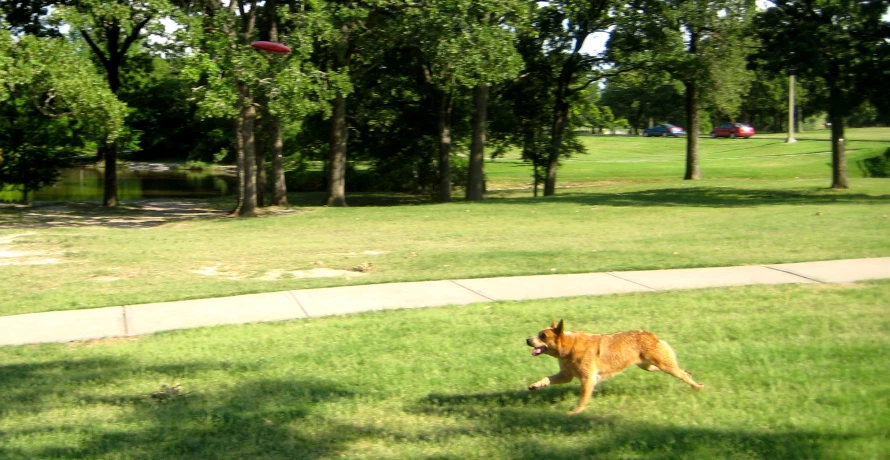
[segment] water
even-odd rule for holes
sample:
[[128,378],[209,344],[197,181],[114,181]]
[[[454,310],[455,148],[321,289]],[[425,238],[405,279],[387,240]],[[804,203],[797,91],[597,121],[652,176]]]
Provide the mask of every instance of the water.
[[[170,165],[155,163],[130,163],[118,167],[118,200],[137,200],[141,199],[215,197],[233,195],[237,192],[235,176],[230,171],[216,172],[171,170]],[[60,178],[55,184],[30,193],[29,201],[59,201],[102,200],[104,195],[104,171],[91,166],[63,168]],[[0,194],[0,201],[20,201],[23,197],[21,191],[3,190]]]

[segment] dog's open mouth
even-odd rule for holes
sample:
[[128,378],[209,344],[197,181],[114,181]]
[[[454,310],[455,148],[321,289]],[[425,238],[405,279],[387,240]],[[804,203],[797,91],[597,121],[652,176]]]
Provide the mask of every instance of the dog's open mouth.
[[547,348],[546,344],[541,346],[536,347],[531,351],[532,356],[536,356],[542,354]]

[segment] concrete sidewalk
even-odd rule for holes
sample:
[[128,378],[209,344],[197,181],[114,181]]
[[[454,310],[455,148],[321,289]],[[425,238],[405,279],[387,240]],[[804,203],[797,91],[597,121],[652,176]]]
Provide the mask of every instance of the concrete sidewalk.
[[0,317],[0,346],[142,335],[160,331],[229,324],[238,324],[346,314],[376,310],[431,307],[508,300],[525,300],[560,297],[601,295],[621,293],[750,285],[801,283],[841,283],[890,278],[890,257],[769,265],[529,276],[398,283],[323,288],[129,306],[39,313]]

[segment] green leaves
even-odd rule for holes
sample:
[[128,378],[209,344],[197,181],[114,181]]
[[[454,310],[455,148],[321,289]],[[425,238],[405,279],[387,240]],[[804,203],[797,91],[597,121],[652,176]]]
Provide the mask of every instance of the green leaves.
[[113,140],[120,132],[126,112],[126,106],[115,97],[95,68],[72,44],[62,39],[39,38],[26,35],[14,44],[8,38],[8,32],[2,31],[0,36],[7,35],[7,39],[0,38],[0,47],[5,40],[6,61],[0,61],[0,75],[4,76],[4,91],[7,97],[23,97],[33,99],[38,110],[50,117],[69,116],[90,120]]
[[[810,89],[818,90],[819,80],[825,80],[829,89],[837,93],[832,104],[838,115],[847,113],[859,105],[875,84],[889,77],[887,60],[890,56],[890,24],[882,18],[888,7],[886,1],[872,0],[854,2],[843,0],[814,0],[810,1],[778,0],[775,5],[756,17],[756,32],[764,45],[752,59],[753,63],[773,72],[795,73],[811,82]],[[823,100],[829,96],[822,91]]]
[[58,175],[57,168],[65,163],[74,153],[74,149],[89,141],[115,139],[120,136],[127,110],[126,105],[118,101],[90,61],[72,44],[61,38],[39,38],[27,34],[15,40],[5,29],[0,31],[0,148],[4,153],[0,168],[0,185],[8,184],[23,187],[26,192],[53,182]]
[[516,1],[499,2],[484,0],[450,0],[446,1],[425,1],[420,7],[407,10],[402,20],[402,27],[410,38],[411,45],[420,51],[427,63],[431,80],[439,87],[445,89],[457,87],[469,88],[479,84],[496,84],[514,77],[522,70],[523,62],[515,47],[514,33],[516,25],[522,22],[522,4]]

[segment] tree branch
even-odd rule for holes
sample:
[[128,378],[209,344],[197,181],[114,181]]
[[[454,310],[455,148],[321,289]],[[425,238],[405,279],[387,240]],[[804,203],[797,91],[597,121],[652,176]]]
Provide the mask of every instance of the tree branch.
[[143,29],[152,18],[153,17],[149,15],[137,24],[123,42],[120,49],[120,56],[124,56],[128,50],[131,45],[138,39],[142,29]]
[[82,30],[80,32],[90,47],[97,56],[104,67],[107,68],[109,64],[109,60],[95,42],[89,35],[86,31]]

